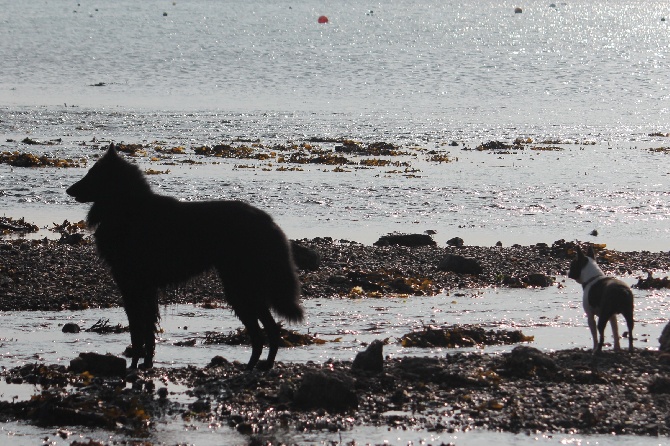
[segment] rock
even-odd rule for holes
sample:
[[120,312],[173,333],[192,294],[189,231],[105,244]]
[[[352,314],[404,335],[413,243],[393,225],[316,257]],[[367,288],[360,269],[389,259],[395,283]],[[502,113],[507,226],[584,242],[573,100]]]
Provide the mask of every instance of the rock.
[[659,289],[670,288],[670,280],[667,276],[663,278],[658,277],[654,278],[652,272],[648,271],[645,279],[639,277],[636,285],[635,283],[632,287],[645,290],[648,289]]
[[358,399],[355,389],[355,381],[351,378],[341,373],[333,371],[318,371],[306,373],[302,381],[295,392],[293,401],[295,405],[301,408],[318,408],[333,411],[344,411],[358,407]]
[[466,257],[452,254],[449,254],[441,259],[438,265],[438,269],[442,271],[449,271],[461,274],[472,274],[477,275],[482,273],[483,269],[478,260],[470,257]]
[[370,344],[366,350],[358,353],[355,358],[352,365],[352,370],[357,370],[373,372],[382,372],[384,363],[383,358],[383,342],[379,340],[375,340]]
[[667,353],[670,353],[670,321],[664,328],[660,337],[659,338],[660,345],[659,347],[659,351]]
[[504,362],[506,370],[505,374],[520,377],[545,376],[552,376],[556,374],[558,367],[554,360],[539,350],[535,348],[527,346],[517,346],[509,354]]
[[654,377],[654,380],[649,384],[648,389],[651,394],[666,394],[670,393],[670,378],[662,376]]
[[211,408],[211,404],[209,400],[205,399],[199,399],[189,405],[189,407],[192,411],[197,413],[208,412]]
[[462,238],[458,237],[455,237],[447,241],[447,245],[456,247],[460,247],[464,246],[464,242]]
[[502,279],[502,284],[507,286],[511,288],[523,288],[526,286],[525,285],[521,279],[517,277],[513,277],[508,275],[504,275]]
[[315,250],[302,245],[295,241],[291,241],[291,245],[294,262],[299,269],[309,271],[314,271],[319,268],[321,261],[321,255]]
[[94,375],[113,376],[126,376],[126,359],[109,354],[103,355],[96,353],[80,353],[79,357],[74,359],[70,363],[70,371],[76,373],[88,372]]
[[223,366],[227,364],[228,364],[228,360],[227,360],[223,357],[219,355],[217,355],[211,359],[210,364],[209,362],[209,367],[214,367]]
[[521,280],[529,286],[546,287],[551,286],[554,282],[555,278],[539,273],[534,273],[526,276]]
[[411,380],[426,380],[441,373],[443,369],[443,366],[437,358],[425,357],[406,357],[401,360],[397,367],[403,377],[407,377]]
[[61,233],[61,237],[58,241],[58,243],[69,245],[82,245],[85,241],[84,235],[80,233],[69,234]]
[[81,330],[78,324],[74,323],[65,323],[62,329],[63,334],[64,333],[79,333]]
[[377,246],[391,246],[389,245],[398,246],[414,247],[423,246],[436,246],[437,244],[430,235],[426,234],[390,234],[381,237],[373,244]]

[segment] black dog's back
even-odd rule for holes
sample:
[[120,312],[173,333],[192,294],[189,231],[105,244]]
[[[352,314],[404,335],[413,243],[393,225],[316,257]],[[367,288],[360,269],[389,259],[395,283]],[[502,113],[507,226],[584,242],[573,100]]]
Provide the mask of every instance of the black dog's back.
[[244,324],[252,339],[253,350],[249,368],[255,365],[262,349],[262,339],[258,321],[264,324],[271,346],[267,361],[272,365],[279,341],[279,329],[270,313],[270,309],[290,321],[300,321],[304,315],[299,303],[300,286],[293,262],[289,244],[284,234],[268,214],[246,203],[235,201],[184,202],[152,192],[140,170],[124,160],[111,148],[94,166],[86,176],[66,191],[80,202],[93,202],[88,218],[90,224],[96,227],[95,238],[100,255],[109,265],[113,276],[121,291],[129,319],[133,349],[133,367],[140,355],[145,355],[145,365],[151,366],[155,339],[153,331],[158,320],[157,291],[167,285],[181,282],[212,268],[217,270],[222,280],[227,301]]
[[598,330],[601,336],[600,347],[602,349],[602,338],[605,327],[610,318],[621,313],[626,321],[629,334],[629,348],[632,352],[632,336],[634,325],[633,312],[634,314],[634,296],[629,286],[622,281],[618,279],[610,277],[606,277],[594,282],[589,291],[588,300],[589,305],[597,310],[598,316]]
[[95,234],[96,241],[100,254],[110,265],[115,274],[126,275],[142,274],[143,280],[158,288],[183,281],[212,268],[216,268],[221,276],[226,290],[235,282],[243,283],[246,291],[291,321],[301,320],[302,312],[297,303],[300,287],[291,259],[290,247],[282,231],[266,213],[243,202],[232,201],[180,202],[170,197],[151,194],[142,200],[125,204],[128,215],[111,216],[100,224]]
[[629,311],[632,315],[633,309],[633,301],[634,297],[629,287],[623,281],[611,277],[607,277],[594,282],[591,287],[588,298],[589,304],[595,308],[610,308],[615,311],[623,313]]

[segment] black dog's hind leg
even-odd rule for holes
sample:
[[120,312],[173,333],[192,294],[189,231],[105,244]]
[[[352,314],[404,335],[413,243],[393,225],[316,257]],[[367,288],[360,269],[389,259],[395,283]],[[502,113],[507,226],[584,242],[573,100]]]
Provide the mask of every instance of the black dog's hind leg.
[[617,319],[617,314],[615,313],[609,318],[610,326],[611,326],[614,345],[613,347],[615,351],[619,351],[621,350]]
[[597,348],[595,353],[601,353],[604,343],[604,333],[606,326],[610,319],[605,314],[601,314],[598,319],[597,329],[599,336],[599,340]]
[[247,366],[247,370],[251,370],[255,367],[259,360],[263,349],[263,335],[257,319],[253,312],[241,311],[234,309],[237,315],[245,327],[250,338],[252,346],[252,354]]
[[633,312],[631,308],[630,312],[627,311],[623,313],[625,319],[627,324],[628,332],[629,348],[629,352],[633,352],[634,348],[633,347],[633,329],[634,327]]
[[259,318],[264,327],[267,338],[268,339],[269,349],[267,360],[262,365],[262,369],[268,370],[272,368],[278,351],[280,339],[280,330],[269,309],[266,308],[261,311]]

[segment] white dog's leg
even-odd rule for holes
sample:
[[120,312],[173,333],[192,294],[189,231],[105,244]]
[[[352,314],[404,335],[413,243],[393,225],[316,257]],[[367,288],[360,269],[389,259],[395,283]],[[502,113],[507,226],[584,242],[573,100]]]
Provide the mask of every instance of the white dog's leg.
[[587,319],[589,328],[591,332],[593,340],[593,351],[595,352],[597,351],[598,343],[598,337],[596,325],[595,316],[592,314],[587,314]]
[[620,346],[620,340],[618,331],[617,316],[616,314],[609,319],[610,323],[613,334],[614,344],[614,350],[616,351],[620,351],[621,347]]

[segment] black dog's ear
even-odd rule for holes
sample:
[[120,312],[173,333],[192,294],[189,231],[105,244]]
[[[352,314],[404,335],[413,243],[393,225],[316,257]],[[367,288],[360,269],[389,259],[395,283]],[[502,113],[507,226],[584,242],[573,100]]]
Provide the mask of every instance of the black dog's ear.
[[580,246],[576,244],[575,247],[575,251],[577,255],[577,258],[582,258],[584,256]]
[[587,256],[595,260],[596,256],[595,250],[594,250],[593,246],[589,246],[589,249],[587,253]]
[[109,160],[114,159],[123,159],[120,155],[116,145],[114,143],[110,143],[108,147],[108,149],[102,157]]

